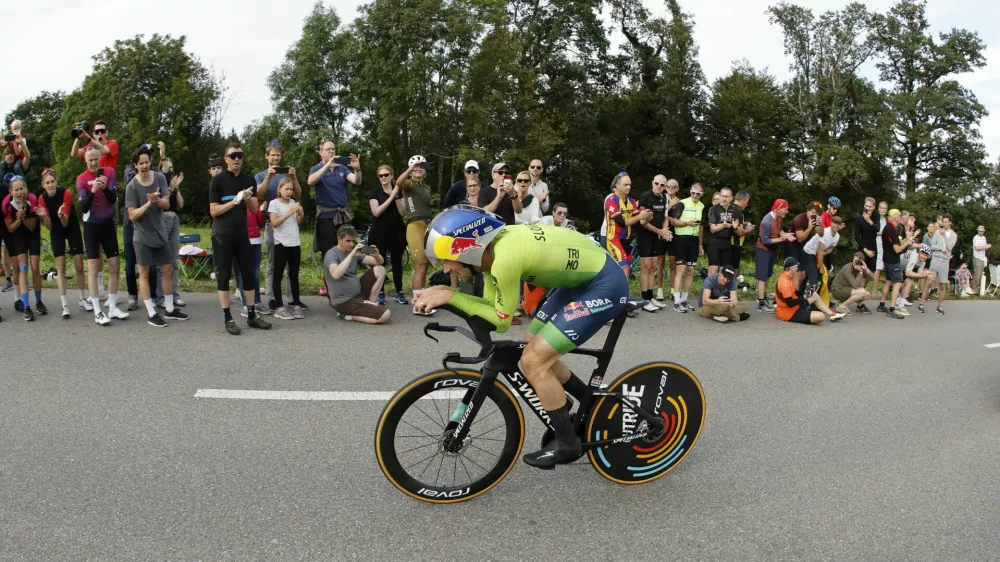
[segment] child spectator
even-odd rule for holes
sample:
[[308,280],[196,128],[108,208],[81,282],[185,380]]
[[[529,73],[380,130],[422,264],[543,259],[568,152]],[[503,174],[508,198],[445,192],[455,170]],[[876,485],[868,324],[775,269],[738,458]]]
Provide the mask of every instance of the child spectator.
[[[266,222],[265,214],[267,206],[266,202],[261,204],[257,212],[252,212],[248,207],[247,212],[247,228],[250,241],[255,285],[253,306],[257,314],[271,314],[271,309],[265,304],[261,302],[261,296],[259,279],[263,240],[262,233],[263,226]],[[239,295],[243,304],[241,316],[248,317],[248,304],[245,299],[243,280],[239,268],[234,268]]]
[[957,285],[958,294],[962,297],[967,297],[974,294],[971,287],[972,277],[972,272],[970,271],[966,262],[962,262],[955,274],[955,278]]
[[[299,226],[304,218],[304,211],[301,205],[293,200],[293,184],[291,179],[286,177],[281,180],[278,187],[278,197],[270,202],[268,210],[270,221],[274,229],[275,247],[274,293],[272,297],[275,318],[287,320],[304,318],[305,306],[300,302],[299,283],[299,269],[301,256]],[[287,304],[293,308],[290,310],[282,304],[282,295],[280,289],[286,264],[288,268],[292,301]]]

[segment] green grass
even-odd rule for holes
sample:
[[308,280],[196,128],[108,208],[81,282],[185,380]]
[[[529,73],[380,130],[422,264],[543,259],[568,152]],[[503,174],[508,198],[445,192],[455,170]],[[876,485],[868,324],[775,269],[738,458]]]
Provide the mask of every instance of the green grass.
[[[300,271],[300,289],[303,295],[316,295],[321,285],[321,259],[313,251],[313,238],[311,229],[302,229],[302,261]],[[195,279],[186,279],[179,273],[180,292],[211,292],[216,290],[216,283],[207,272]],[[752,259],[742,261],[740,270],[750,288],[746,293],[742,293],[747,300],[756,299],[757,279],[753,276],[754,266]],[[181,234],[199,234],[201,238],[198,246],[208,249],[211,244],[211,231],[209,227],[187,227],[181,226]],[[411,282],[413,272],[411,262],[407,261],[404,264],[404,291],[409,293],[412,289]],[[41,270],[43,274],[55,265],[51,252],[43,249],[41,260]],[[638,270],[630,280],[630,294],[637,297],[640,293]],[[780,266],[776,266],[775,271],[768,284],[768,292],[773,294],[778,276],[783,270]],[[702,288],[702,279],[696,275],[692,283],[690,294],[696,297]],[[120,282],[124,292],[124,255],[122,255]],[[56,281],[43,281],[43,288],[56,289]],[[708,266],[706,257],[700,257],[696,269]],[[961,300],[994,300],[987,296],[983,297],[973,296]],[[75,279],[68,283],[69,289],[74,289],[76,285]],[[262,272],[266,261],[266,250],[262,256]],[[946,299],[961,299],[949,292]],[[122,229],[119,228],[119,242],[122,249]],[[69,273],[73,273],[72,264],[67,264]],[[48,231],[44,229],[42,235],[47,239]],[[235,290],[235,281],[231,281],[231,287]],[[436,270],[431,268],[428,277]],[[665,287],[665,293],[669,295],[669,289]],[[665,285],[671,285],[669,279]]]

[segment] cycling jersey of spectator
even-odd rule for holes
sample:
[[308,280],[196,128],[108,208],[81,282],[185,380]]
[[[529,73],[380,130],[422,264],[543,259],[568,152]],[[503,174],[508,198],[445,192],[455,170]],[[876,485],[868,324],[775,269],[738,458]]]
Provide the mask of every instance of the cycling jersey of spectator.
[[[7,239],[3,243],[8,244],[11,257],[16,261],[18,269],[19,306],[14,309],[21,311],[25,321],[34,321],[36,312],[40,315],[47,315],[47,309],[42,301],[40,262],[40,225],[37,210],[38,203],[36,195],[28,193],[26,181],[23,176],[14,176],[10,182],[10,192],[2,201],[2,213],[8,233]],[[32,269],[32,286],[35,292],[36,308],[33,312],[29,302],[28,281],[29,261]]]
[[698,301],[698,314],[703,318],[710,318],[718,322],[738,322],[750,319],[747,305],[739,301],[736,280],[738,271],[727,265],[721,268],[717,273],[711,274],[705,279]]
[[703,240],[704,236],[703,219],[705,212],[705,206],[701,201],[705,190],[699,182],[691,185],[689,198],[680,201],[669,210],[670,221],[674,226],[675,246],[677,250],[676,275],[673,281],[674,297],[674,311],[685,313],[693,309],[688,302],[689,292],[694,276],[695,268],[699,256],[704,254]]
[[[24,177],[25,171],[22,162],[17,160],[13,142],[4,144],[3,153],[3,158],[0,162],[0,201],[2,201],[9,195],[11,178],[17,176]],[[3,243],[0,247],[0,254],[2,254],[2,263],[6,276],[5,283],[2,288],[4,292],[10,291],[14,288],[11,277],[12,272],[17,271],[16,259],[13,259],[7,239],[9,231],[0,216],[0,239]],[[16,302],[20,302],[19,296],[15,296]]]
[[759,237],[756,243],[754,256],[755,266],[755,276],[758,281],[758,311],[769,313],[773,313],[776,309],[767,302],[767,286],[777,260],[778,249],[781,244],[795,241],[795,234],[782,231],[782,222],[789,212],[789,206],[787,201],[783,199],[777,199],[772,205],[771,211],[763,217],[760,223]]
[[783,321],[804,324],[820,324],[828,318],[833,322],[840,321],[846,314],[839,312],[834,312],[824,303],[817,292],[808,289],[800,294],[801,277],[799,273],[799,262],[793,257],[787,257],[784,262],[784,270],[778,280],[775,294],[777,306],[774,312],[777,319]]
[[[377,304],[377,296],[381,289],[385,279],[384,260],[376,247],[358,244],[356,231],[351,225],[343,225],[338,232],[338,244],[328,251],[324,258],[324,269],[327,276],[327,284],[331,306],[338,312],[338,319],[368,324],[384,324],[390,320],[391,312],[388,308]],[[360,264],[369,266],[369,270],[359,279],[356,272]]]
[[611,196],[605,200],[605,215],[607,226],[607,239],[606,250],[622,269],[626,276],[630,276],[630,252],[633,226],[642,221],[651,219],[653,215],[653,210],[638,211],[636,201],[630,197],[631,179],[626,172],[621,172],[613,178],[611,185],[612,191]]
[[57,178],[53,169],[47,168],[41,173],[43,190],[40,196],[37,212],[50,232],[50,243],[55,263],[58,289],[62,306],[62,317],[67,320],[70,316],[67,293],[66,260],[67,249],[73,260],[79,293],[79,304],[84,310],[89,303],[86,296],[86,275],[83,263],[83,238],[74,208],[74,197],[70,190],[58,186]]
[[[115,214],[115,205],[118,199],[114,168],[100,166],[103,153],[96,145],[87,147],[85,159],[87,169],[77,177],[76,185],[84,224],[84,245],[88,261],[88,284],[96,323],[100,325],[110,324],[110,319],[127,319],[129,314],[117,308],[119,277],[119,248]],[[98,272],[102,271],[104,264],[101,258],[102,251],[107,261],[109,277],[108,314],[104,314],[99,299],[99,288],[104,284],[99,281]]]

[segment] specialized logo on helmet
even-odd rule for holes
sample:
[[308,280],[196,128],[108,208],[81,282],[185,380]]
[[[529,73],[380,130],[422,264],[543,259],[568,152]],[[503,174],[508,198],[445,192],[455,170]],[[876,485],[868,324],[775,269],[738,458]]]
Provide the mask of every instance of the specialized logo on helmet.
[[444,235],[437,238],[434,243],[434,251],[435,255],[443,259],[455,260],[472,250],[481,249],[485,247],[479,242],[478,237],[472,238],[457,238]]

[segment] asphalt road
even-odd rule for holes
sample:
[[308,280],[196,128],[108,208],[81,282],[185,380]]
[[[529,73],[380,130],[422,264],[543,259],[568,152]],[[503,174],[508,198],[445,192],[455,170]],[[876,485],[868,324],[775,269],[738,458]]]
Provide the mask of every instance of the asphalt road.
[[[811,327],[784,324],[756,312],[747,324],[727,325],[666,311],[628,321],[610,371],[617,374],[634,363],[667,358],[692,369],[705,386],[708,412],[702,436],[686,460],[667,476],[643,486],[621,486],[604,480],[586,463],[543,473],[520,463],[498,487],[477,499],[459,505],[427,505],[402,495],[382,475],[373,456],[373,433],[383,403],[237,400],[194,398],[197,389],[390,391],[438,365],[445,351],[471,351],[468,341],[448,334],[439,345],[419,335],[423,320],[394,305],[393,325],[372,327],[342,323],[315,297],[307,320],[279,322],[272,331],[226,335],[211,295],[193,295],[187,308],[193,320],[156,331],[137,318],[100,328],[82,311],[67,322],[52,314],[28,325],[13,314],[6,297],[0,333],[4,369],[0,375],[0,560],[443,560],[470,557],[483,560],[1000,560],[1000,375],[1000,351],[983,345],[1000,341],[1000,303],[948,302],[948,316],[916,313],[906,320],[854,315],[839,324]],[[540,424],[531,418],[525,450],[539,442]],[[587,359],[572,360],[575,372],[586,372]]]

